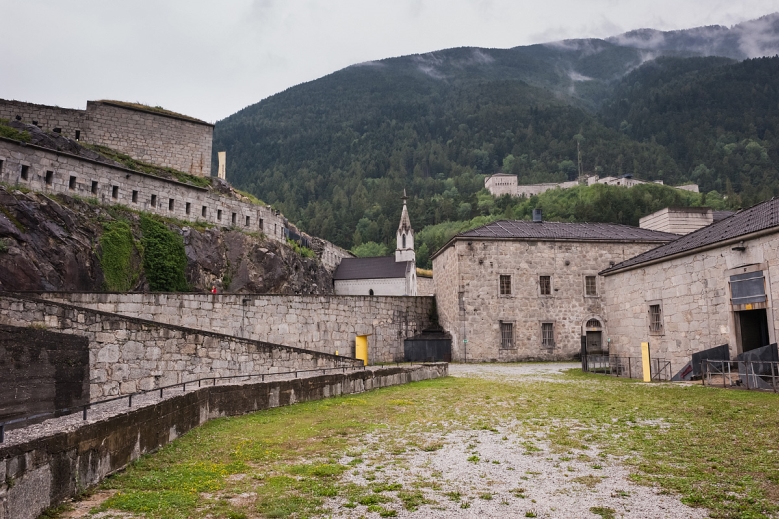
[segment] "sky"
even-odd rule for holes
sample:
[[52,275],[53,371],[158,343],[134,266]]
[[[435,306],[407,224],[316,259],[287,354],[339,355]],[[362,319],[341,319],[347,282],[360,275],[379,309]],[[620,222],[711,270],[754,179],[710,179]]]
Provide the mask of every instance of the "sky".
[[356,63],[462,46],[505,48],[570,38],[605,37],[640,28],[671,30],[716,24],[728,26],[779,11],[779,0],[291,0],[134,0],[130,2],[95,0],[0,0],[0,15],[3,36],[0,40],[0,98],[83,109],[87,100],[115,99],[159,106],[213,122],[292,86],[318,78]]

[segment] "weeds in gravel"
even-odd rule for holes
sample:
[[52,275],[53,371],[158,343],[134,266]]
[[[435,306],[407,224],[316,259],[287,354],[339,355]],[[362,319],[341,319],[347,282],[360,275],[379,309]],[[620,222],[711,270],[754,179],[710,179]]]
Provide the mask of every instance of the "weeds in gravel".
[[615,519],[616,510],[608,507],[591,507],[590,510],[593,514],[601,516],[604,519]]
[[[668,493],[678,493],[687,505],[708,508],[714,518],[769,517],[779,512],[779,453],[779,397],[773,394],[665,384],[649,384],[582,373],[577,370],[544,382],[500,381],[471,378],[448,378],[382,389],[355,396],[340,397],[209,422],[106,481],[103,487],[119,490],[101,506],[101,510],[120,510],[155,519],[222,517],[238,514],[304,518],[331,513],[335,496],[347,507],[370,507],[371,512],[390,514],[401,506],[424,507],[415,490],[386,490],[377,494],[372,487],[346,482],[344,475],[364,459],[376,465],[362,475],[366,481],[386,479],[378,467],[395,463],[392,456],[373,460],[362,441],[369,434],[390,427],[407,435],[396,438],[397,451],[413,446],[429,432],[440,433],[443,423],[450,430],[497,430],[510,422],[519,424],[514,432],[535,440],[521,445],[526,451],[537,442],[549,442],[549,456],[588,456],[594,460],[618,460],[632,469],[632,481],[658,486]],[[457,492],[441,494],[466,509],[472,504]],[[222,497],[242,493],[254,495],[241,505]],[[478,464],[477,442],[470,440],[468,460]],[[526,495],[519,488],[511,494],[520,499]],[[539,474],[528,471],[522,478],[532,478]]]

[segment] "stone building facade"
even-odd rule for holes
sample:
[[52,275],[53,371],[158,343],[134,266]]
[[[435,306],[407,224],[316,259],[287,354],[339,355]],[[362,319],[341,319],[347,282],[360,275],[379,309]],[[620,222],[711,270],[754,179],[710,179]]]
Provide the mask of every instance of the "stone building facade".
[[19,120],[28,124],[34,124],[47,131],[54,131],[72,139],[89,144],[103,145],[126,154],[137,160],[147,162],[160,167],[168,167],[198,176],[211,176],[211,161],[213,125],[203,121],[164,110],[137,104],[114,101],[87,101],[86,110],[78,110],[4,100],[0,100],[0,119]]
[[729,344],[731,356],[777,341],[779,326],[779,303],[776,299],[779,294],[779,200],[770,200],[682,237],[675,241],[604,270],[604,307],[612,355],[640,356],[642,342],[649,342],[651,355],[671,362],[671,369],[674,374],[687,363],[693,353],[724,344]]
[[674,235],[613,224],[582,224],[551,222],[500,221],[457,235],[433,256],[433,265],[436,299],[440,325],[453,337],[452,359],[456,361],[506,361],[571,359],[580,353],[583,337],[593,349],[604,348],[608,327],[603,306],[604,288],[600,270],[674,239]]
[[[575,180],[557,183],[525,184],[519,184],[517,175],[502,173],[497,173],[485,177],[485,187],[492,195],[497,197],[507,194],[514,197],[529,197],[538,195],[553,189],[567,189],[583,185],[590,186],[596,184],[603,184],[626,187],[628,188],[647,183],[663,184],[662,180],[649,182],[635,179],[630,174],[617,177],[608,176],[601,178],[597,175],[592,174],[583,176]],[[695,183],[675,187],[679,189],[698,193],[698,187]]]

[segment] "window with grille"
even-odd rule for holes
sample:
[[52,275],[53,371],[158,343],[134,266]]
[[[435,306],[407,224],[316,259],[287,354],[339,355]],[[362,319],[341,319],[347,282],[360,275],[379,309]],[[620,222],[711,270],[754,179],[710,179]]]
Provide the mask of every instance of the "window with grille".
[[501,348],[505,349],[509,349],[514,347],[513,323],[500,322],[501,338]]
[[662,333],[663,329],[662,316],[662,312],[660,304],[653,304],[649,306],[649,323],[650,333]]
[[540,276],[540,295],[551,295],[551,276]]
[[542,333],[542,346],[550,348],[555,346],[554,339],[554,332],[553,323],[542,323],[541,327]]
[[597,287],[596,276],[585,276],[585,296],[597,296]]
[[500,275],[499,283],[500,285],[500,295],[511,295],[511,275]]

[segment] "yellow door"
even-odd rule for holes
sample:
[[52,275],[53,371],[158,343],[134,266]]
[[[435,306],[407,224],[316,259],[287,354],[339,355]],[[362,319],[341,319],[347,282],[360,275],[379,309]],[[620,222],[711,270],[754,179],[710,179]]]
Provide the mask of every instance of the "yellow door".
[[364,366],[368,364],[368,335],[356,335],[356,340],[355,357],[364,361]]

